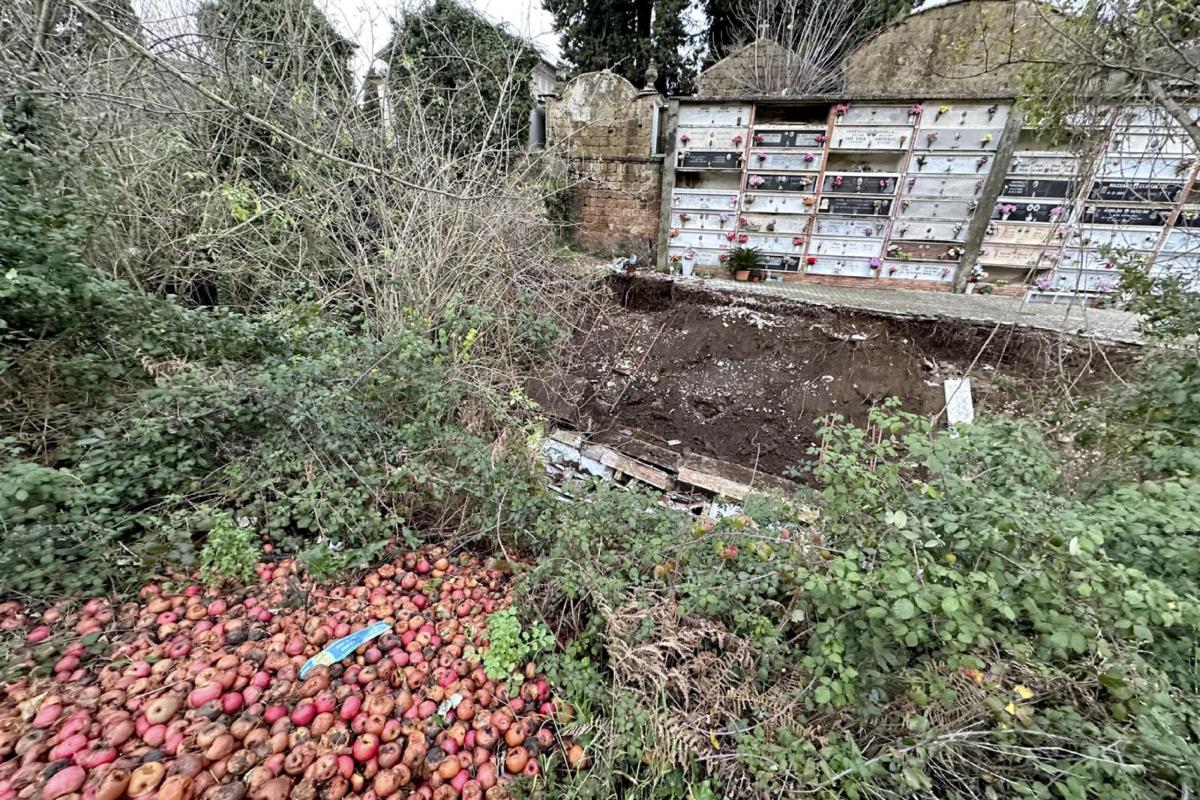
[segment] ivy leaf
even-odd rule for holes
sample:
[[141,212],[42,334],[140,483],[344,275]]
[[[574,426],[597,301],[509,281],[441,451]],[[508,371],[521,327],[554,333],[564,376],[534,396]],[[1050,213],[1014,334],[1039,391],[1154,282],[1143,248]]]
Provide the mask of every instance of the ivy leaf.
[[900,598],[894,604],[892,610],[895,617],[901,620],[907,620],[913,618],[916,613],[916,609],[912,602],[907,598]]
[[907,514],[901,509],[889,510],[885,515],[885,523],[898,529],[904,529],[907,525]]

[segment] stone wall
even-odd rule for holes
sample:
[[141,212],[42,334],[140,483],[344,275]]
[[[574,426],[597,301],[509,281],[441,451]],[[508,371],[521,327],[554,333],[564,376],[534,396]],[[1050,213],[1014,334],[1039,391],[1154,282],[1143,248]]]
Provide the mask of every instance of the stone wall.
[[1018,95],[1022,63],[1040,52],[1055,35],[1051,23],[1057,12],[1046,5],[1024,0],[960,0],[918,11],[894,22],[855,50],[843,62],[846,95],[892,95],[898,97],[976,96],[981,97],[1009,97]]
[[697,78],[698,95],[706,97],[739,97],[772,95],[777,96],[786,95],[792,87],[806,84],[808,76],[801,74],[803,69],[798,58],[791,52],[770,39],[761,39],[735,51],[706,70]]
[[622,77],[606,71],[581,75],[568,82],[559,96],[547,100],[547,144],[565,150],[574,209],[574,241],[592,250],[651,254],[659,237],[660,194],[663,168],[662,157],[654,154],[655,120],[662,99],[655,91],[640,92]]

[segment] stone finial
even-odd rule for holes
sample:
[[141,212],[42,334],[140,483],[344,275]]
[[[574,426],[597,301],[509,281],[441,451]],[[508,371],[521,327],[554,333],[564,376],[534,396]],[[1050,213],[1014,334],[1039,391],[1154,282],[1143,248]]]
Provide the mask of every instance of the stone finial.
[[658,75],[658,70],[652,63],[647,69],[644,76],[643,90],[654,90]]

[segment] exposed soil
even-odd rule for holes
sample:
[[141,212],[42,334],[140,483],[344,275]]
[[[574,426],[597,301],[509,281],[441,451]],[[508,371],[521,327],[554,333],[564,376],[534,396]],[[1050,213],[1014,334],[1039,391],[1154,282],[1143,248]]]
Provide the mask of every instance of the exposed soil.
[[539,399],[575,426],[615,445],[630,435],[780,475],[803,466],[822,419],[833,412],[862,424],[870,407],[897,396],[905,409],[934,416],[944,407],[943,379],[966,374],[969,367],[976,410],[1002,410],[1011,413],[1039,406],[1048,398],[1092,390],[1129,365],[1137,350],[1035,330],[948,320],[929,321],[823,308],[758,296],[749,297],[684,287],[661,279],[619,277],[611,280],[612,303],[582,340],[582,358],[568,369],[572,380]]

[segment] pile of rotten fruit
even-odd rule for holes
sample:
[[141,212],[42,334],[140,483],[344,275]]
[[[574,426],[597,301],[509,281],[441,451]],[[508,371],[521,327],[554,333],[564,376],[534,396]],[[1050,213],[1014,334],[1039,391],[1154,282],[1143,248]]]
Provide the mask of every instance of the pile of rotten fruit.
[[[229,598],[193,585],[176,592],[145,586],[138,601],[115,606],[94,599],[71,611],[58,605],[31,619],[16,602],[0,603],[0,626],[27,642],[26,656],[54,647],[52,674],[11,682],[0,702],[0,799],[115,800],[122,797],[167,800],[280,800],[416,798],[438,800],[507,797],[513,780],[555,765],[567,770],[587,767],[583,747],[555,736],[556,706],[534,664],[506,681],[489,679],[479,660],[488,614],[509,603],[508,576],[471,556],[448,557],[431,549],[379,567],[350,589],[312,586],[304,603],[288,607],[299,583],[293,561],[258,565],[262,584]],[[333,666],[316,668],[300,681],[300,667],[328,643],[379,620],[395,626]],[[97,641],[105,654],[92,657]]]

